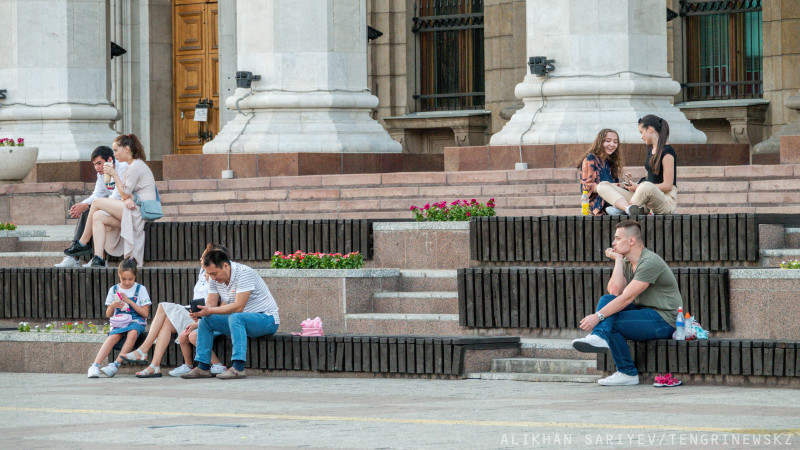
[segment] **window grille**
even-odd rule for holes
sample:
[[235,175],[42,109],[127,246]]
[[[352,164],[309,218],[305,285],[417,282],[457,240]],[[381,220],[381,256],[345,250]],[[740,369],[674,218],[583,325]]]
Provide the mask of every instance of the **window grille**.
[[483,0],[419,0],[414,6],[413,29],[417,47],[417,93],[413,96],[417,103],[417,111],[427,111],[483,109],[485,100],[484,71]]
[[748,98],[761,98],[763,94],[762,37],[762,15],[761,0],[691,1],[683,0],[681,4],[681,14],[684,18],[686,26],[686,52],[687,82],[683,85],[688,101]]

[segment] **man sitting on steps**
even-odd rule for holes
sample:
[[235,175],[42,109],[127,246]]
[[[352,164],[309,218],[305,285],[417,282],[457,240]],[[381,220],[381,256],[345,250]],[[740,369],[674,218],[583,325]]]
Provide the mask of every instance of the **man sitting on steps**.
[[[91,196],[72,206],[69,211],[70,217],[75,218],[80,218],[76,227],[73,243],[81,237],[84,231],[89,213],[90,206],[93,201],[99,198],[108,198],[121,199],[112,177],[107,185],[104,179],[104,163],[109,162],[114,163],[120,178],[122,178],[128,165],[127,163],[117,162],[112,149],[106,146],[99,146],[92,153],[90,159],[94,169],[97,173],[97,179],[95,184],[95,188]],[[62,262],[54,266],[57,267],[68,268],[73,267],[80,267],[79,259],[70,256],[65,256]]]
[[194,319],[199,319],[195,360],[198,365],[189,372],[180,376],[185,379],[206,378],[211,377],[210,366],[210,359],[215,333],[221,333],[232,339],[232,366],[225,372],[217,376],[218,379],[227,379],[246,378],[244,367],[248,349],[248,338],[255,338],[276,333],[279,326],[279,309],[265,282],[254,269],[239,263],[231,262],[227,253],[221,250],[209,250],[203,257],[202,264],[209,278],[208,295],[204,306],[199,306],[200,312],[189,314]]
[[674,274],[660,256],[644,247],[640,225],[637,221],[627,220],[617,224],[612,248],[606,249],[605,256],[616,261],[608,286],[609,295],[602,296],[599,300],[596,313],[584,317],[580,323],[580,329],[593,332],[588,337],[573,340],[573,347],[579,351],[589,353],[611,352],[617,371],[609,377],[598,380],[599,385],[610,386],[639,385],[638,373],[632,359],[626,339],[638,341],[670,338],[675,330],[677,311],[682,305],[682,299]]

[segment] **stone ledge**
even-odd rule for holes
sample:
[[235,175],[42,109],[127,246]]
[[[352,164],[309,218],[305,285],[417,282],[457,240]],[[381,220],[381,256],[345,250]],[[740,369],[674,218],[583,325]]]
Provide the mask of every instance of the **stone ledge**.
[[400,269],[256,269],[256,273],[263,278],[373,278],[396,277],[400,276]]
[[43,332],[39,332],[33,331],[29,332],[9,331],[0,331],[0,341],[19,342],[43,342],[66,343],[103,343],[108,335],[104,333],[92,334],[94,333],[68,333],[59,331]]
[[425,222],[379,222],[373,223],[373,231],[416,231],[420,230],[469,231],[469,221],[427,221]]
[[800,270],[786,269],[731,269],[729,272],[729,278],[732,279],[800,279]]

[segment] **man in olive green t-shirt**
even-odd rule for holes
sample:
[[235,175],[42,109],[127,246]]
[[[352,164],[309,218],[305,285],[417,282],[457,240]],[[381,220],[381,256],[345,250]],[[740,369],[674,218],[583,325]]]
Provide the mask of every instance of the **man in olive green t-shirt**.
[[675,276],[662,258],[644,247],[640,225],[636,221],[626,220],[617,225],[612,247],[604,251],[607,257],[616,261],[608,287],[609,295],[605,295],[599,299],[596,313],[587,316],[580,321],[580,329],[593,332],[588,337],[573,340],[573,346],[577,351],[598,353],[610,351],[618,371],[598,381],[600,385],[614,386],[639,384],[638,373],[630,354],[626,339],[638,341],[670,338],[675,330],[677,311],[683,303]]

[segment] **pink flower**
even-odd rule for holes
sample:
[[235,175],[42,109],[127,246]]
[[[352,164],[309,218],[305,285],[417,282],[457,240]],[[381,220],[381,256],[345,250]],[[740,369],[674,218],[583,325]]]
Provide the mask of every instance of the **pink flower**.
[[423,210],[428,210],[430,208],[430,204],[426,203],[423,208]]
[[414,211],[417,207],[413,205],[410,207],[410,211]]
[[18,138],[17,143],[18,146],[22,146],[24,142],[24,139],[22,138]]
[[451,202],[451,205],[457,205],[459,204],[459,200],[454,200],[456,201]]
[[470,212],[466,212],[466,216],[469,217],[471,216],[471,213]]
[[274,254],[274,255],[278,256],[276,255],[281,255],[282,253],[280,251],[276,251]]

